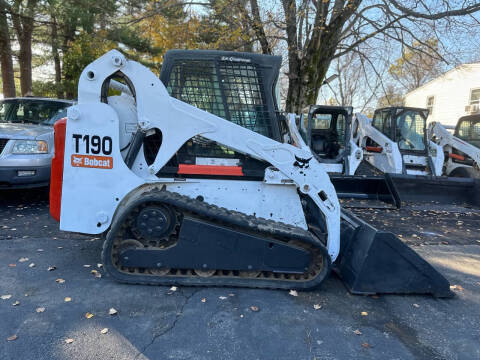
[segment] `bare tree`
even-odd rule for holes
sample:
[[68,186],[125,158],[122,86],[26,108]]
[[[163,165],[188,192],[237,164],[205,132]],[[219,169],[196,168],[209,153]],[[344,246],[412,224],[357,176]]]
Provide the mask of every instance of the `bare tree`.
[[[421,27],[434,22],[474,13],[480,10],[480,3],[474,0],[458,1],[441,1],[430,4],[420,0],[398,1],[374,0],[281,0],[282,13],[277,16],[268,16],[262,21],[257,21],[261,10],[257,11],[257,0],[251,0],[253,7],[245,10],[247,18],[258,26],[265,26],[268,21],[283,31],[288,53],[288,73],[289,83],[286,104],[286,111],[298,112],[307,105],[316,102],[320,88],[332,61],[352,51],[358,51],[359,45],[374,39],[382,39],[386,41],[397,41],[407,48],[411,48],[412,41],[417,41],[428,47],[418,36]],[[264,44],[269,44],[271,39],[260,31],[255,31],[263,52],[269,52],[270,47]]]
[[441,74],[441,58],[435,55],[438,53],[438,40],[432,38],[425,41],[428,46],[415,42],[411,45],[414,50],[408,48],[403,51],[401,57],[396,60],[389,68],[389,72],[392,77],[402,85],[407,92],[415,89],[437,76]]

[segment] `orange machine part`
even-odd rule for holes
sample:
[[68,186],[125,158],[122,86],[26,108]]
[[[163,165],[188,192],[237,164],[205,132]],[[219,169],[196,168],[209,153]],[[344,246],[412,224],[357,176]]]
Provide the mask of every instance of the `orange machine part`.
[[49,195],[50,201],[50,214],[55,220],[60,221],[61,200],[62,194],[63,170],[65,142],[66,124],[67,118],[63,118],[54,123],[54,138],[55,150],[51,168],[50,191]]
[[465,159],[465,157],[461,155],[452,153],[449,153],[449,156],[450,158],[462,161],[466,160]]
[[366,148],[365,149],[370,152],[374,152],[381,153],[383,149],[381,148],[383,147],[371,146],[366,146]]
[[178,174],[203,175],[212,175],[235,176],[243,176],[242,167],[238,166],[229,166],[207,165],[199,165],[179,164]]

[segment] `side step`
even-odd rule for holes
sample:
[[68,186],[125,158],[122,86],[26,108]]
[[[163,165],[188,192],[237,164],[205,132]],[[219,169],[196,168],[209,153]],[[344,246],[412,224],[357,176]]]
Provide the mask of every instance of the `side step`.
[[412,249],[392,233],[379,231],[353,215],[343,208],[341,216],[341,254],[334,265],[334,270],[341,278],[350,292],[354,294],[430,294],[436,297],[452,297],[453,294],[450,289],[450,285],[446,278],[442,275]]
[[[337,192],[337,196],[341,199],[349,199],[351,201],[343,202],[342,207],[368,207],[381,208],[392,207],[397,209],[401,207],[401,198],[394,182],[390,174],[385,174],[382,176],[356,176],[334,175],[329,176]],[[360,202],[351,200],[361,200]],[[368,200],[366,202],[362,200]]]

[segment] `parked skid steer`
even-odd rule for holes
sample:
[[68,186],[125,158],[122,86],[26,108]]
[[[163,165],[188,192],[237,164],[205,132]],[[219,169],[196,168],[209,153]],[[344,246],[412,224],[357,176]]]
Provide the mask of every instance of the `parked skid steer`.
[[[392,234],[380,232],[341,210],[334,188],[321,164],[301,148],[275,140],[276,119],[269,116],[266,104],[270,95],[262,87],[274,85],[275,81],[255,85],[263,61],[279,62],[277,57],[264,58],[258,63],[241,54],[231,53],[216,60],[216,85],[200,91],[212,91],[199,96],[200,101],[221,93],[222,98],[237,96],[243,101],[240,107],[226,109],[223,118],[171,97],[163,83],[143,65],[126,59],[119,51],[112,50],[86,67],[79,80],[78,104],[68,109],[68,118],[55,124],[55,156],[52,166],[51,213],[60,223],[60,229],[67,231],[106,235],[101,257],[106,271],[117,280],[130,283],[237,286],[294,289],[314,288],[323,282],[328,275],[333,263],[351,291],[355,293],[428,293],[437,296],[451,296],[449,285],[445,278]],[[248,87],[239,86],[233,79],[238,64],[246,65],[243,74],[251,81]],[[185,87],[193,80],[180,71],[176,79]],[[254,92],[262,101],[252,100],[239,93],[241,89]],[[235,118],[252,123],[253,130],[234,122]],[[111,88],[122,91],[121,95],[113,95]],[[260,168],[264,174],[260,179],[256,175]],[[208,61],[201,61],[208,71]]]
[[443,171],[446,176],[480,178],[480,115],[470,115],[459,118],[453,134],[451,133],[441,124],[437,122],[431,122],[428,127],[428,138],[437,145],[441,147],[444,157]]

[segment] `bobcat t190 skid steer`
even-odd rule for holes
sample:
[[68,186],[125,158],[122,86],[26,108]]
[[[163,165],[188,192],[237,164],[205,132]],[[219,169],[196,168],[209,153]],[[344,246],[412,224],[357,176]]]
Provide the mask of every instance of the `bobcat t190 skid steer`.
[[[292,289],[305,289],[319,286],[328,275],[333,263],[349,289],[355,293],[428,293],[438,296],[451,296],[448,281],[412,250],[392,234],[378,231],[340,209],[334,188],[321,164],[300,148],[261,134],[171,97],[162,82],[143,65],[126,59],[120,52],[112,50],[86,67],[79,80],[78,104],[68,109],[68,118],[55,124],[55,155],[52,165],[50,213],[59,221],[61,230],[106,235],[101,259],[107,272],[117,280],[130,283],[240,286]],[[241,96],[245,107],[234,109],[245,120],[259,119],[248,113],[251,107],[262,107],[262,102],[254,102],[239,93],[241,87],[233,80],[232,64],[244,64],[243,75],[249,78],[248,92],[259,93],[263,102],[268,101],[257,76],[262,64],[250,61],[240,54],[231,53],[227,56],[219,55],[214,69],[221,85],[210,90],[223,96]],[[218,156],[192,153],[205,145],[212,145]],[[249,168],[264,170],[261,179],[249,175]],[[275,119],[265,117],[257,125],[271,126]],[[110,87],[123,90],[120,96],[109,96]],[[185,73],[179,73],[177,79],[185,85]],[[240,158],[222,157],[224,153],[233,153]]]

